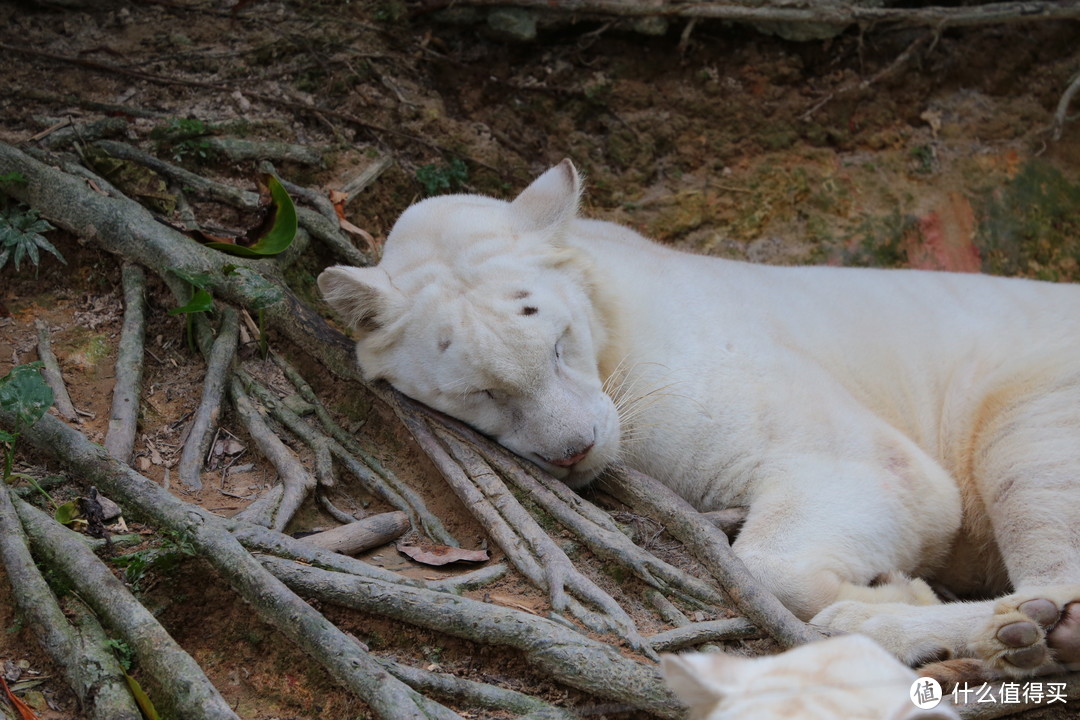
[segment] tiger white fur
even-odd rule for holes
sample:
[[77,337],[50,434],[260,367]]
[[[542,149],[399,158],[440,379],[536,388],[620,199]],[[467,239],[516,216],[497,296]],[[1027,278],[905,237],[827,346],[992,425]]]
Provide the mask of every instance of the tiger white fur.
[[[936,687],[928,693],[914,671],[903,665],[868,638],[858,635],[846,635],[802,646],[774,656],[749,658],[722,653],[691,653],[661,656],[664,678],[690,710],[689,720],[958,720],[959,716],[947,696]],[[913,701],[931,699],[939,703],[927,702],[922,709]]]
[[[802,619],[836,630],[865,633],[907,664],[944,657],[979,657],[997,672],[1017,677],[1080,662],[1080,286],[923,271],[763,266],[686,254],[662,247],[619,225],[578,218],[580,179],[566,160],[538,178],[512,202],[472,195],[435,196],[406,209],[388,237],[383,258],[375,268],[329,268],[318,279],[324,298],[358,331],[357,356],[366,378],[386,380],[406,394],[466,422],[579,488],[616,460],[659,478],[702,511],[745,505],[750,511],[733,549],[757,577]],[[939,603],[927,580],[961,595],[996,598],[962,603]]]

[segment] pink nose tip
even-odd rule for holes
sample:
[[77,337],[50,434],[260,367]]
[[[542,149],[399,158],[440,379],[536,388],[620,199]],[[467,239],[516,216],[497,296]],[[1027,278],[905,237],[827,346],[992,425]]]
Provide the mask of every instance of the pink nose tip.
[[563,458],[555,460],[547,460],[547,462],[558,467],[569,468],[576,464],[585,458],[594,445],[592,443],[581,451],[575,454],[567,456]]

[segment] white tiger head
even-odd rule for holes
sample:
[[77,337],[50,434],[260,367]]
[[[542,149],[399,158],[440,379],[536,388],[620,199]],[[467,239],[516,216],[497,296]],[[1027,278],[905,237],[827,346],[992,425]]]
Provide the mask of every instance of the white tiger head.
[[597,360],[606,341],[606,330],[594,306],[593,264],[584,254],[562,242],[577,214],[581,180],[569,159],[541,175],[511,203],[471,194],[433,197],[406,209],[390,233],[379,265],[369,268],[337,266],[324,271],[317,280],[325,300],[358,331],[357,358],[366,379],[384,379],[408,396],[462,420],[522,456],[536,462],[574,486],[585,484],[616,458],[619,445],[619,421],[613,402],[603,391]]

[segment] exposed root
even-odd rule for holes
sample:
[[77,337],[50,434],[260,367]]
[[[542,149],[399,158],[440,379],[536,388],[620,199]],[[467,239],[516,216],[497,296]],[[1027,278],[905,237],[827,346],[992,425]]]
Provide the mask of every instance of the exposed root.
[[122,269],[125,311],[115,368],[115,381],[109,423],[104,445],[112,456],[123,462],[128,462],[134,447],[140,403],[144,348],[145,320],[145,276],[141,267],[125,262]]

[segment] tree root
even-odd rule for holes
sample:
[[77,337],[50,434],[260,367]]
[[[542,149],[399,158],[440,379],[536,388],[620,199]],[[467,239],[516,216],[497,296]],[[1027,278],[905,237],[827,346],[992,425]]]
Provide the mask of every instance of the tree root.
[[[611,597],[579,573],[565,554],[521,506],[482,459],[451,436],[434,431],[410,410],[411,401],[403,400],[401,417],[410,431],[462,502],[485,528],[517,569],[537,587],[546,591],[553,611],[557,613],[567,610],[594,632],[617,634],[631,647],[654,657],[632,620]],[[586,602],[599,609],[601,614],[590,610],[581,602]]]
[[[1060,1],[987,3],[954,7],[923,7],[919,8],[873,7],[843,3],[820,4],[816,7],[794,7],[781,3],[759,2],[742,4],[734,2],[718,2],[698,3],[613,0],[576,0],[554,4],[545,0],[454,0],[439,4],[462,6],[511,6],[570,13],[641,17],[703,18],[747,22],[824,23],[842,26],[859,23],[888,23],[906,26],[927,26],[940,28],[1018,22],[1065,20],[1080,17],[1080,3],[1073,0]],[[425,9],[436,9],[436,4]]]
[[262,453],[278,471],[280,481],[279,490],[273,490],[265,494],[238,514],[239,518],[279,530],[283,530],[306,498],[317,487],[317,480],[303,465],[296,456],[277,436],[269,427],[247,395],[239,378],[235,376],[230,379],[229,390],[237,415]]
[[68,620],[32,559],[21,524],[6,484],[0,482],[0,553],[20,616],[33,630],[43,648],[63,672],[82,709],[91,720],[140,720],[142,716],[135,704],[116,660],[107,648],[103,632],[95,619],[84,610],[73,615],[74,627]]
[[[457,542],[434,515],[428,510],[422,498],[386,470],[370,456],[362,452],[353,440],[342,431],[338,433],[364,457],[363,463],[340,442],[321,433],[289,409],[275,396],[246,373],[241,373],[241,378],[246,386],[252,389],[261,402],[284,427],[294,433],[312,449],[315,457],[316,475],[321,485],[328,487],[335,483],[332,468],[332,460],[337,459],[361,484],[367,491],[408,515],[414,528],[421,529],[436,542],[457,546]],[[324,423],[340,430],[299,374],[279,357],[275,360],[279,366],[289,368],[286,375],[305,399],[313,405],[318,416],[325,417]]]
[[522,652],[530,663],[563,683],[598,696],[617,700],[665,718],[681,717],[681,711],[660,678],[656,667],[630,660],[609,645],[592,640],[557,622],[509,608],[401,585],[390,585],[378,580],[322,570],[266,555],[262,560],[265,566],[296,591],[325,602],[383,615],[450,635],[488,644],[506,646]]
[[624,466],[608,474],[603,487],[625,503],[655,517],[701,562],[731,597],[735,605],[746,617],[785,647],[791,647],[821,639],[821,634],[799,620],[757,581],[730,549],[726,536],[673,491],[652,478]]
[[[142,165],[168,178],[191,192],[242,210],[256,210],[259,206],[259,197],[257,193],[210,180],[180,167],[159,159],[126,143],[115,141],[100,141],[94,144],[114,157]],[[297,222],[315,238],[325,244],[344,262],[354,265],[370,265],[370,259],[355,247],[341,232],[337,224],[317,211],[297,206]]]
[[43,365],[42,374],[53,392],[54,400],[54,406],[61,416],[70,422],[80,422],[79,416],[74,407],[69,395],[57,360],[51,346],[50,332],[47,323],[39,319],[35,319],[35,325],[38,335],[38,356]]
[[[268,573],[239,543],[229,532],[221,519],[182,501],[111,457],[101,448],[92,444],[82,435],[47,414],[21,438],[44,453],[55,457],[149,520],[184,537],[256,611],[262,619],[275,627],[315,659],[336,679],[367,702],[379,717],[391,720],[406,719],[459,718],[455,713],[423,697],[386,673],[380,664],[352,638],[337,628]],[[14,417],[0,407],[0,424],[11,426]]]
[[104,445],[112,456],[123,462],[129,462],[134,446],[140,401],[144,350],[145,318],[145,275],[139,266],[124,262],[122,270],[122,279],[125,303],[125,311],[115,368],[115,382],[109,423]]
[[577,715],[522,693],[464,679],[449,674],[432,672],[394,662],[384,661],[384,665],[390,673],[419,692],[454,699],[470,706],[519,714],[538,713],[545,720],[577,720]]
[[188,435],[183,447],[178,465],[178,472],[181,482],[188,488],[196,491],[202,488],[201,474],[219,419],[222,399],[238,342],[238,314],[231,308],[225,308],[219,332],[208,349],[206,371],[201,400],[190,425]]
[[153,677],[166,699],[166,705],[179,715],[186,718],[239,720],[193,659],[173,640],[157,621],[82,541],[81,537],[65,529],[42,512],[19,499],[16,509],[34,548],[47,564],[61,572],[78,590],[80,595],[94,610],[99,617],[131,647],[143,669]]

